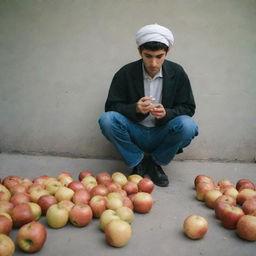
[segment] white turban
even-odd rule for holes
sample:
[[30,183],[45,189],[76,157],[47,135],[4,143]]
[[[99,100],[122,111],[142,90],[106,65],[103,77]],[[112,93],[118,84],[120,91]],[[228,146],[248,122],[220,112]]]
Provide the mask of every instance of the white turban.
[[172,32],[167,28],[157,24],[153,24],[151,25],[147,25],[141,28],[136,34],[136,42],[138,46],[139,46],[145,43],[154,41],[163,43],[169,47],[173,45],[174,41],[174,38]]

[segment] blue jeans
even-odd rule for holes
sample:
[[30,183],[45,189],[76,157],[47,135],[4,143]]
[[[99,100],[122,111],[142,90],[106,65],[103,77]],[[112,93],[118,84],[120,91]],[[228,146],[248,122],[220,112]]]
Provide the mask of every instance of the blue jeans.
[[117,149],[123,158],[127,166],[131,168],[140,163],[144,156],[144,153],[149,153],[157,165],[167,165],[172,160],[179,150],[189,145],[193,138],[198,135],[198,127],[192,118],[186,115],[177,116],[177,117],[171,120],[164,125],[155,127],[147,127],[133,122],[118,112],[110,111],[111,112],[106,112],[99,117],[99,124],[103,134]]

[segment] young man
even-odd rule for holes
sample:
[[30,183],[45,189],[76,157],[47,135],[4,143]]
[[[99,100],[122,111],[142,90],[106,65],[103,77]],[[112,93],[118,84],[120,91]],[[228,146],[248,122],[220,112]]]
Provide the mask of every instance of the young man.
[[164,172],[160,165],[168,165],[177,153],[181,153],[183,148],[189,145],[192,139],[198,135],[198,127],[191,117],[195,111],[195,104],[193,95],[189,80],[185,72],[181,66],[165,59],[170,48],[173,44],[174,40],[172,32],[168,29],[156,24],[143,26],[136,34],[136,41],[141,59],[128,64],[123,67],[115,74],[111,84],[105,106],[105,113],[99,118],[99,124],[103,134],[117,149],[120,153],[128,167],[133,168],[133,174],[138,174],[142,176],[148,175],[157,186],[168,186],[169,182],[168,177]]

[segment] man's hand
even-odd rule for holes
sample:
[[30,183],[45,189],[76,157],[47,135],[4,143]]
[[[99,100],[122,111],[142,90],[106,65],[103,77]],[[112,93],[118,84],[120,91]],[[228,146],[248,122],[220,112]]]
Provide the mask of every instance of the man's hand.
[[163,118],[166,114],[165,108],[164,108],[162,104],[158,104],[151,106],[151,110],[150,111],[151,115],[155,117],[157,119]]
[[152,108],[152,102],[154,99],[154,98],[146,96],[144,97],[142,97],[137,103],[136,108],[136,112],[139,113],[146,114],[150,112]]

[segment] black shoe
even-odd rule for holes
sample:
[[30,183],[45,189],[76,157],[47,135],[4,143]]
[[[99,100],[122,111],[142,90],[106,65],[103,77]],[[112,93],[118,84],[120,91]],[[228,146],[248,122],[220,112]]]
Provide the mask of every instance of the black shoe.
[[166,175],[161,167],[154,162],[152,158],[151,157],[151,162],[149,167],[150,169],[149,175],[152,181],[153,181],[155,185],[163,187],[167,187],[169,184],[168,176]]
[[136,174],[141,176],[144,177],[147,171],[147,167],[145,157],[144,157],[142,161],[136,166],[133,169],[132,174]]

